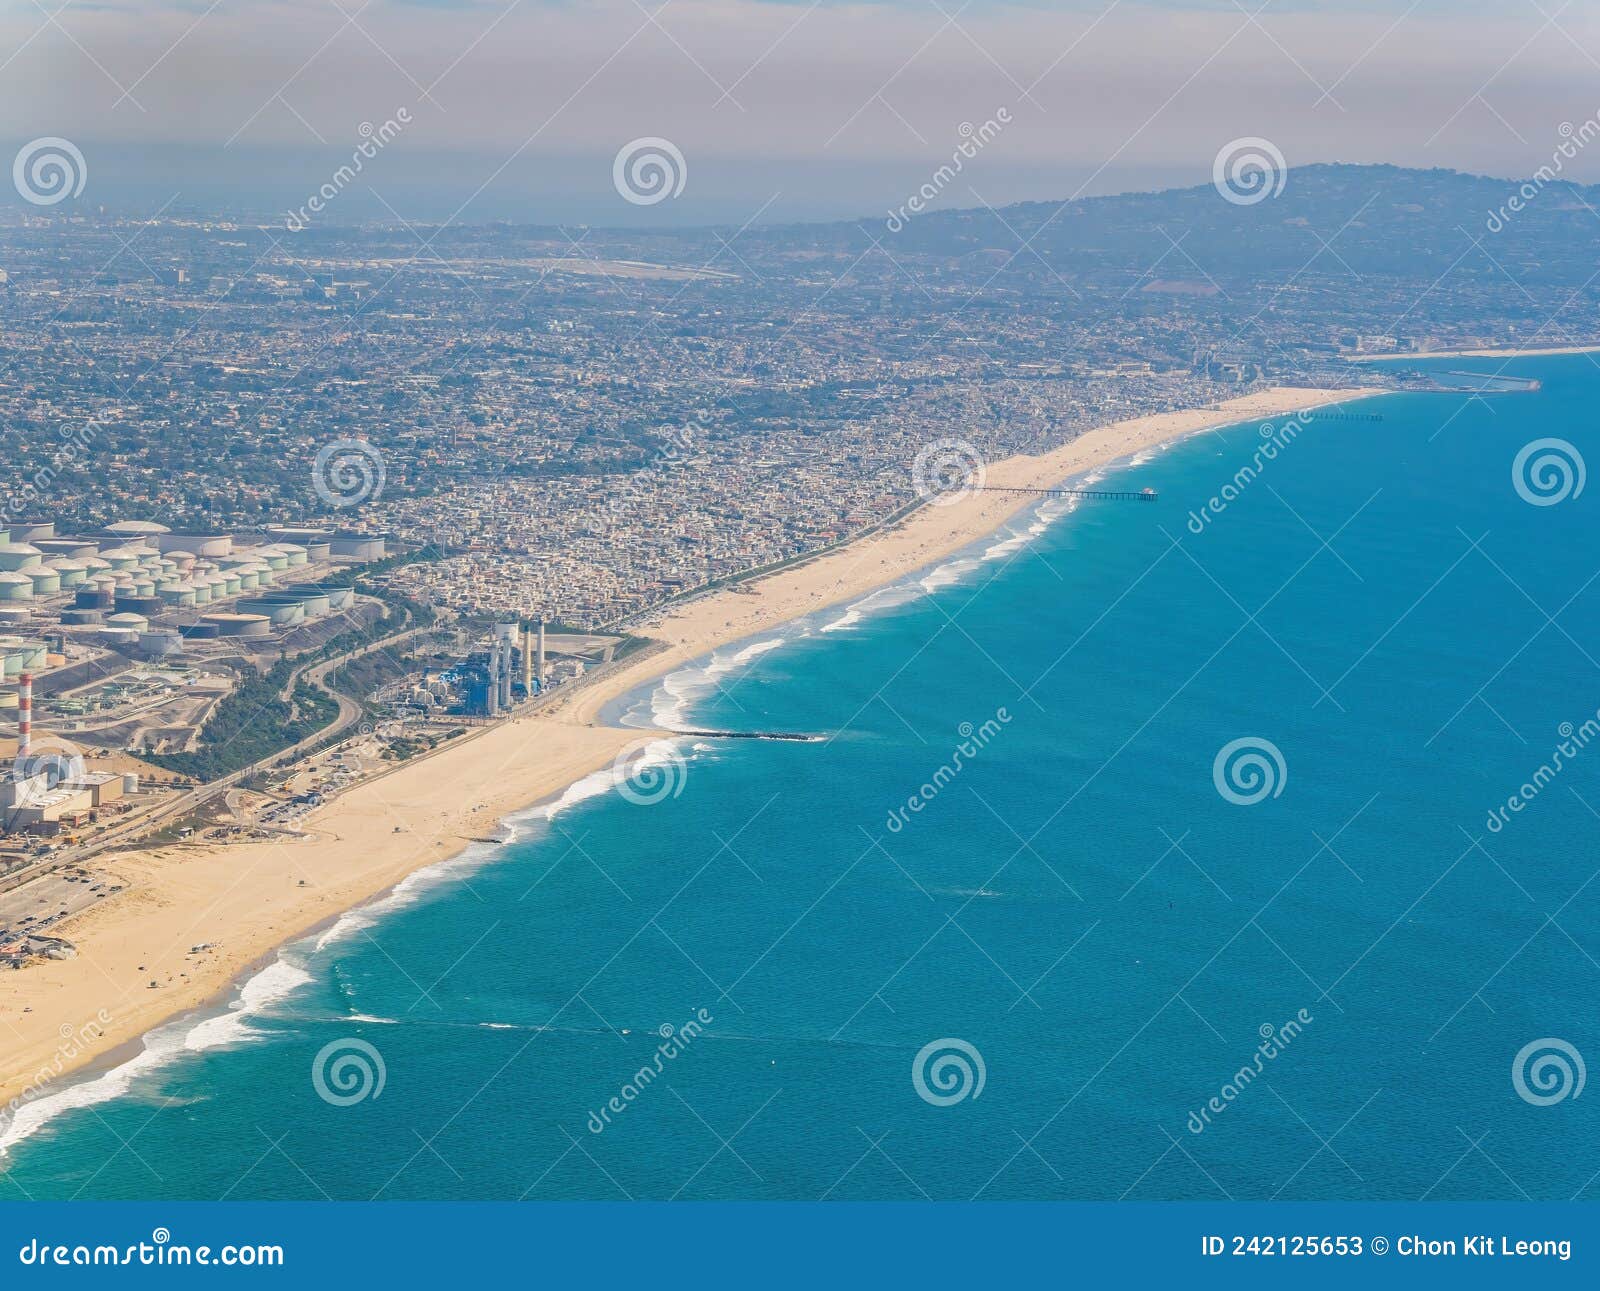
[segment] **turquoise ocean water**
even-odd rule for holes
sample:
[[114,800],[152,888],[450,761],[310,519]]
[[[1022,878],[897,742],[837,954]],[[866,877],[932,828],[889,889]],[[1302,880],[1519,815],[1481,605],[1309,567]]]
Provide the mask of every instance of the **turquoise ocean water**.
[[[1502,1198],[1595,1195],[1600,1092],[1575,1096],[1580,1061],[1600,1057],[1599,747],[1586,750],[1583,723],[1600,709],[1600,484],[1548,506],[1525,500],[1512,469],[1529,441],[1557,437],[1600,464],[1600,367],[1584,355],[1509,364],[1545,383],[1537,395],[1395,395],[1352,407],[1382,420],[1311,420],[1268,460],[1256,424],[1184,442],[1105,476],[1162,492],[1159,504],[1056,504],[908,586],[730,649],[630,705],[631,719],[824,735],[810,744],[685,739],[622,792],[598,778],[520,822],[517,841],[427,873],[270,965],[225,1014],[165,1027],[132,1064],[47,1093],[12,1122],[2,1187],[13,1197],[454,1198]],[[1254,458],[1261,469],[1204,523],[1189,520]]]

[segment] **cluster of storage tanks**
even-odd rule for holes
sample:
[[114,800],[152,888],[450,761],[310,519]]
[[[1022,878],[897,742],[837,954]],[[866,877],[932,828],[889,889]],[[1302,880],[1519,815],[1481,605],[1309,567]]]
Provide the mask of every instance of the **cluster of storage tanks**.
[[[273,630],[315,620],[348,606],[354,595],[349,589],[278,584],[280,574],[341,555],[367,560],[383,558],[385,539],[364,535],[337,535],[316,529],[269,529],[270,542],[236,548],[230,534],[176,534],[148,522],[119,522],[94,538],[56,538],[52,523],[31,523],[0,528],[0,630],[30,621],[29,602],[71,591],[72,603],[59,614],[63,626],[98,626],[105,643],[161,655],[181,649],[182,637],[265,636]],[[192,610],[231,601],[227,612],[203,613],[181,633],[151,630],[151,619],[164,613]]]
[[19,636],[5,635],[0,637],[0,675],[10,681],[25,672],[39,672],[45,669],[47,661],[47,647],[42,643],[27,640]]
[[308,584],[286,585],[280,590],[239,598],[233,612],[208,614],[201,617],[200,624],[216,624],[218,636],[265,636],[274,628],[283,629],[324,618],[331,613],[349,608],[354,601],[354,590],[347,587],[324,587]]

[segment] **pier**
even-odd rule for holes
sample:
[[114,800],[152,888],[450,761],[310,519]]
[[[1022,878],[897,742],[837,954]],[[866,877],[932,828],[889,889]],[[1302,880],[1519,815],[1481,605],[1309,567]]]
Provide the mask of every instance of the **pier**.
[[1319,421],[1380,422],[1384,420],[1383,414],[1371,413],[1343,412],[1314,412],[1302,415],[1302,420]]
[[1000,492],[1016,494],[1026,494],[1044,497],[1072,497],[1111,500],[1153,502],[1158,500],[1158,493],[1152,489],[1131,491],[1057,488],[1031,488],[983,485],[974,487],[974,491]]

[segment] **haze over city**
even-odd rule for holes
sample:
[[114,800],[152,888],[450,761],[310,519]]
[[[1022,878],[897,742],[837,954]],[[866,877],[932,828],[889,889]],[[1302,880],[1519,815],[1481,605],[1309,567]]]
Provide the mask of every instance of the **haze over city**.
[[[668,224],[855,218],[893,207],[957,146],[963,122],[977,125],[1007,107],[1014,122],[940,204],[947,208],[1204,183],[1217,148],[1236,137],[1268,133],[1290,163],[1383,162],[1517,177],[1547,160],[1561,125],[1592,118],[1600,5],[1509,0],[1372,0],[1335,6],[1219,0],[1049,4],[603,0],[578,6],[537,1],[420,4],[285,0],[182,4],[131,0],[46,10],[22,0],[0,6],[0,119],[14,142],[52,133],[75,139],[96,169],[97,201],[149,210],[174,197],[183,205],[295,206],[358,143],[360,127],[410,112],[402,147],[390,148],[326,218],[503,219],[529,223]],[[692,177],[678,200],[645,212],[614,201],[609,166],[618,147],[642,134],[671,138],[688,159]],[[1600,160],[1581,158],[1573,177],[1600,179]]]

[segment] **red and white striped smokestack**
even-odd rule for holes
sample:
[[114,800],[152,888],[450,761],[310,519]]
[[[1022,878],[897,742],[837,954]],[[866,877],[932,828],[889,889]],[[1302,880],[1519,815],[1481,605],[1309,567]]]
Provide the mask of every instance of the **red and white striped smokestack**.
[[19,766],[25,762],[31,750],[32,673],[27,671],[20,673],[18,689],[18,738],[16,756],[16,762]]

